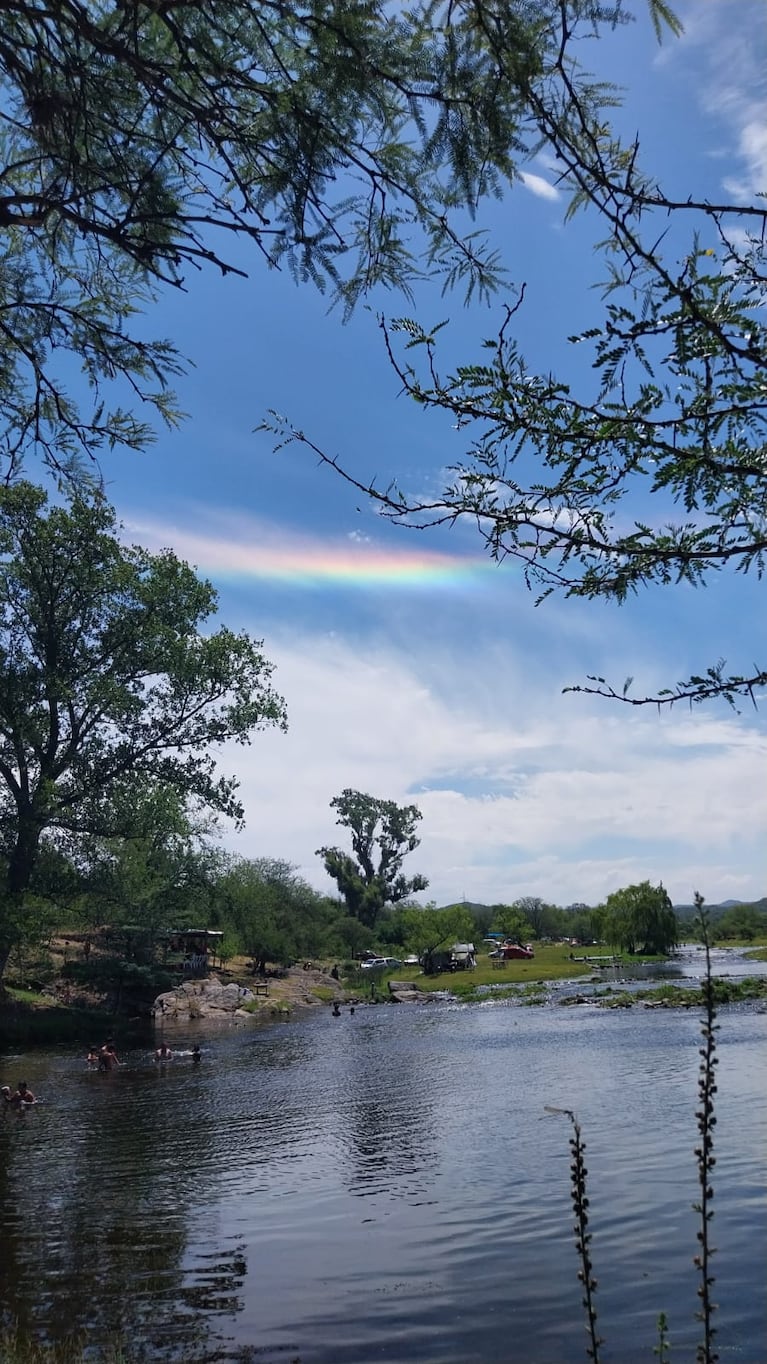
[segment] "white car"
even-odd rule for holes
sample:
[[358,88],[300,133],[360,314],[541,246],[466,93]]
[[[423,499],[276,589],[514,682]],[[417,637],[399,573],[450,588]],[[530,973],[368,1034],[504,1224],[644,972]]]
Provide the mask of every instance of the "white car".
[[369,959],[361,963],[361,969],[366,970],[378,970],[402,965],[401,960],[393,957],[384,957],[382,956]]

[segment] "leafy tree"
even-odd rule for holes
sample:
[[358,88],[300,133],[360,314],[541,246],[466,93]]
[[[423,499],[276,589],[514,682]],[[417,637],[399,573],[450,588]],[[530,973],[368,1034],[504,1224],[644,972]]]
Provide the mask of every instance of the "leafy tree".
[[717,937],[731,938],[739,938],[750,941],[756,936],[764,934],[767,930],[767,915],[760,913],[754,905],[742,904],[730,907],[716,924],[713,931]]
[[665,954],[678,944],[678,923],[669,897],[661,883],[656,888],[646,881],[617,891],[608,896],[604,908],[603,930],[607,939],[632,954],[640,950],[649,955]]
[[40,855],[41,840],[51,831],[76,843],[82,836],[121,837],[146,833],[137,789],[168,788],[184,801],[242,820],[235,779],[217,775],[212,747],[232,740],[247,744],[253,731],[267,725],[285,725],[284,704],[268,684],[272,669],[254,640],[226,629],[201,633],[216,607],[216,591],[169,551],[156,555],[120,543],[115,513],[101,497],[75,496],[68,506],[47,507],[44,492],[22,483],[0,491],[0,842],[6,901],[0,921],[0,976],[19,921],[19,909]]
[[512,908],[518,910],[525,918],[529,924],[531,935],[536,938],[547,936],[554,936],[561,932],[565,918],[564,912],[557,907],[546,903],[540,897],[532,896],[523,896],[514,901]]
[[403,908],[400,913],[406,944],[409,950],[421,959],[449,942],[470,940],[473,929],[473,919],[468,910],[461,905],[438,909],[433,903],[424,907],[413,907]]
[[532,935],[532,925],[526,914],[519,908],[517,903],[511,906],[499,906],[493,918],[493,928],[502,932],[508,938],[521,943],[528,940]]
[[131,831],[127,837],[79,838],[72,852],[81,866],[81,910],[91,922],[145,929],[147,948],[150,952],[158,930],[206,925],[210,917],[220,860],[218,853],[201,839],[210,831],[209,821],[191,817],[182,794],[172,787],[135,783],[130,814],[123,823]]
[[[439,327],[404,319],[382,324],[389,356],[404,390],[422,408],[446,415],[466,441],[466,453],[452,461],[447,481],[428,501],[405,487],[372,485],[344,471],[355,488],[369,494],[394,521],[423,529],[469,518],[495,560],[517,559],[540,601],[551,593],[621,603],[649,586],[702,585],[721,570],[760,574],[764,567],[767,500],[765,473],[767,328],[762,305],[767,267],[767,211],[757,196],[745,203],[740,194],[718,203],[697,199],[685,183],[663,185],[643,166],[639,139],[623,142],[608,120],[610,92],[589,82],[578,64],[578,42],[593,19],[588,7],[565,3],[552,8],[543,24],[559,25],[559,44],[545,49],[546,88],[528,79],[500,22],[484,29],[496,80],[518,90],[543,145],[556,159],[559,186],[571,194],[568,216],[587,209],[602,265],[602,299],[585,331],[563,317],[563,336],[579,354],[559,373],[537,370],[524,358],[519,321],[534,303],[523,282],[507,299],[497,333],[485,340],[483,354],[446,372],[439,363]],[[651,696],[634,696],[631,679],[618,686],[596,676],[576,688],[637,705],[750,697],[767,683],[764,663],[731,673],[721,659]],[[303,434],[275,420],[283,439],[302,439],[338,470],[337,456],[326,456]]]
[[351,832],[353,856],[337,847],[321,847],[316,854],[322,857],[328,875],[336,882],[350,915],[372,928],[384,906],[398,902],[429,885],[427,879],[419,874],[408,880],[402,873],[403,859],[421,843],[414,830],[422,816],[416,805],[401,806],[348,788],[329,803],[338,811],[337,823]]
[[250,860],[233,860],[218,886],[225,921],[234,929],[242,952],[248,955],[260,969],[264,970],[268,961],[286,963],[298,957],[310,957],[322,953],[327,945],[334,918],[333,906],[297,875],[294,867],[279,859],[262,858]]

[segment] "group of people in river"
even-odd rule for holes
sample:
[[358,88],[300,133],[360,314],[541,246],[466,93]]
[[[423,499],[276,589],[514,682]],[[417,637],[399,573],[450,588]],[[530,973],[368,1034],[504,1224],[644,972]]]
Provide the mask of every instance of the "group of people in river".
[[[96,1069],[101,1072],[110,1072],[123,1064],[118,1057],[115,1042],[111,1038],[98,1048],[94,1045],[89,1047],[86,1058],[86,1063],[90,1069]],[[14,1092],[8,1084],[0,1086],[0,1107],[3,1111],[9,1108],[20,1111],[35,1105],[38,1101],[25,1080],[20,1080]],[[175,1055],[164,1041],[155,1051],[154,1058],[156,1062],[163,1063],[173,1060]],[[199,1064],[202,1058],[202,1052],[199,1044],[194,1044],[190,1052],[184,1052],[179,1054],[191,1056],[192,1065]]]
[[[100,1071],[109,1071],[121,1065],[116,1050],[115,1043],[110,1039],[99,1050],[92,1046],[88,1050],[86,1061],[91,1068],[96,1068]],[[154,1053],[154,1061],[161,1063],[169,1062],[175,1058],[175,1054],[167,1044],[163,1041]],[[199,1064],[202,1054],[199,1044],[194,1044],[190,1053],[181,1053],[185,1055],[191,1055],[192,1063]]]
[[16,1089],[13,1093],[9,1085],[0,1086],[0,1092],[2,1096],[3,1106],[9,1106],[19,1110],[24,1109],[37,1103],[35,1096],[29,1088],[26,1081],[20,1080]]
[[87,1064],[103,1072],[110,1071],[119,1067],[121,1063],[118,1057],[114,1041],[110,1039],[100,1049],[90,1046],[86,1060]]

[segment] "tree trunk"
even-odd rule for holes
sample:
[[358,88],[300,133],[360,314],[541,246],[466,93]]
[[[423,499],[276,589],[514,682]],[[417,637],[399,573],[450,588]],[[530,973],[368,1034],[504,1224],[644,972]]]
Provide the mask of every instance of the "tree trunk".
[[19,816],[16,841],[10,856],[7,871],[5,902],[0,911],[0,983],[3,977],[11,951],[23,933],[24,917],[23,901],[31,880],[38,851],[41,831],[40,825],[31,819]]

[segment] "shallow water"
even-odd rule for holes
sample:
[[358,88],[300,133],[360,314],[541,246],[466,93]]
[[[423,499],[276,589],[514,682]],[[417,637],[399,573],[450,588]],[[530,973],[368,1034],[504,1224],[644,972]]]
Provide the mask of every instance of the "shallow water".
[[[699,1025],[694,1013],[530,1008],[496,1000],[481,1004],[363,1008],[334,1020],[327,1010],[290,1024],[191,1036],[205,1048],[199,1067],[184,1055],[159,1068],[146,1053],[127,1054],[120,1072],[101,1076],[67,1053],[2,1058],[3,1080],[24,1077],[46,1102],[28,1113],[0,1118],[0,1207],[3,1223],[0,1305],[5,1313],[58,1334],[80,1329],[99,1340],[115,1329],[128,1334],[134,1353],[189,1359],[206,1340],[254,1348],[257,1360],[327,1364],[428,1360],[435,1364],[565,1364],[586,1359],[569,1194],[568,1122],[545,1112],[546,1104],[576,1109],[586,1138],[604,1364],[652,1360],[657,1313],[667,1311],[677,1364],[694,1359],[699,1330],[695,1322],[695,1119]],[[719,1348],[722,1361],[765,1364],[767,1305],[764,1292],[767,1239],[765,1013],[742,1006],[723,1013],[720,1040],[715,1223]]]

